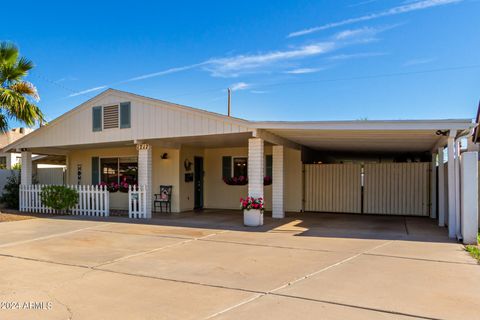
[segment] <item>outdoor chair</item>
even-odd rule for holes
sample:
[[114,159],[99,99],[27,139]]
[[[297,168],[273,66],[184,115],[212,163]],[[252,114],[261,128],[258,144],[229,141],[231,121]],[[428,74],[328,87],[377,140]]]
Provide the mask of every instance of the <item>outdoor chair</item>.
[[161,213],[162,211],[163,213],[163,206],[165,206],[165,212],[171,213],[171,204],[172,190],[173,186],[169,185],[161,185],[160,188],[160,193],[158,194],[154,194],[155,198],[154,201],[154,211],[157,212],[157,208],[159,208]]

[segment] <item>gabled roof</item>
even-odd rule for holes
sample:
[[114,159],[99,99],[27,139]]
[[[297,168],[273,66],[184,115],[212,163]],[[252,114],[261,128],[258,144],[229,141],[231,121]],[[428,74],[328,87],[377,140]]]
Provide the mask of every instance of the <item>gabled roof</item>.
[[[200,109],[190,107],[157,99],[151,98],[136,94],[114,89],[107,89],[99,94],[76,107],[72,109],[31,133],[9,145],[5,147],[5,151],[12,151],[18,148],[29,147],[25,144],[39,136],[44,135],[49,131],[58,126],[74,115],[86,109],[88,109],[100,101],[114,95],[124,97],[125,101],[132,100],[141,101],[144,105],[160,106],[164,109],[172,110],[182,112],[182,114],[187,114],[197,118],[213,120],[222,123],[227,123],[230,127],[235,128],[234,132],[252,131],[250,122],[242,119],[221,114]],[[130,141],[139,137],[132,137]]]

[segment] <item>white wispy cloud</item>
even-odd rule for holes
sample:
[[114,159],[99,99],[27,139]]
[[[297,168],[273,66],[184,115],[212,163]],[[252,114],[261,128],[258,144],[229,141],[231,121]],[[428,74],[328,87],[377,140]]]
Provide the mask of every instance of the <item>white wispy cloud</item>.
[[290,74],[303,74],[314,73],[325,69],[323,68],[298,68],[296,69],[285,71],[285,73]]
[[367,0],[365,1],[360,2],[346,6],[349,7],[355,7],[364,5],[369,4],[371,3],[381,1],[379,0]]
[[409,3],[394,7],[386,10],[354,18],[347,19],[340,21],[326,24],[293,32],[288,35],[288,37],[296,37],[305,35],[328,29],[338,27],[355,23],[367,21],[383,17],[397,15],[406,13],[414,11],[422,10],[439,6],[462,2],[464,0],[423,0]]
[[234,91],[244,90],[250,87],[250,84],[248,84],[244,82],[239,82],[231,85],[230,88],[233,92]]
[[[281,50],[263,52],[255,54],[242,54],[228,57],[216,58],[212,58],[199,63],[174,67],[133,77],[117,82],[94,87],[70,95],[69,97],[79,96],[101,90],[105,88],[121,84],[149,79],[199,68],[209,72],[211,76],[229,78],[237,77],[243,74],[259,73],[274,70],[294,74],[305,74],[322,70],[318,68],[307,68],[297,67],[296,69],[284,71],[287,67],[292,68],[292,62],[308,58],[316,57],[354,44],[367,43],[375,39],[375,35],[379,33],[397,26],[396,24],[391,26],[377,27],[364,27],[356,29],[346,30],[337,33],[330,37],[328,41],[314,43]],[[235,90],[240,90],[245,88],[239,87]],[[247,84],[239,82],[238,84]]]
[[103,86],[99,86],[88,89],[74,93],[69,95],[69,97],[73,97],[82,95],[93,92],[101,90],[107,88],[107,85],[101,85]]
[[335,42],[322,42],[320,43],[312,44],[287,50],[247,55],[238,55],[233,57],[210,59],[205,69],[210,72],[212,76],[223,77],[235,77],[242,73],[246,73],[281,62],[315,56],[332,51],[335,47]]
[[344,60],[360,58],[366,58],[370,57],[383,56],[389,54],[385,52],[360,52],[362,53],[344,54],[340,54],[329,57],[327,58],[330,60]]
[[347,29],[337,33],[332,37],[336,40],[342,40],[346,41],[354,39],[375,39],[376,35],[388,30],[396,28],[403,24],[393,24],[391,25],[375,27],[362,27],[354,29]]
[[137,81],[155,77],[171,74],[193,69],[205,64],[205,62],[184,66],[171,68],[164,70],[152,73],[150,73],[138,76],[122,81],[122,83]]
[[427,64],[432,62],[436,60],[435,58],[419,58],[417,59],[412,59],[407,61],[402,65],[405,66],[412,66],[416,65]]

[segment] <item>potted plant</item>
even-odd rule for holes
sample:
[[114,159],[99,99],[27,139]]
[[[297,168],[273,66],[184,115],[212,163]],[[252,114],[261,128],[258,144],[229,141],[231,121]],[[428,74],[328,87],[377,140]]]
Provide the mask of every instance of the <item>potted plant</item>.
[[259,226],[263,225],[263,217],[264,205],[263,198],[259,198],[247,197],[246,199],[240,198],[241,206],[242,210],[243,208],[244,220],[244,226]]

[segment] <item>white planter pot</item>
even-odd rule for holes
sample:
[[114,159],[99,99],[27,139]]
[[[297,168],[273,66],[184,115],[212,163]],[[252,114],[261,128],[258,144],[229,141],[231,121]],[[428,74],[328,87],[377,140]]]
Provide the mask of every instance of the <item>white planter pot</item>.
[[257,209],[253,209],[249,210],[243,210],[244,216],[244,225],[247,226],[259,226],[263,225],[263,214],[261,210]]

